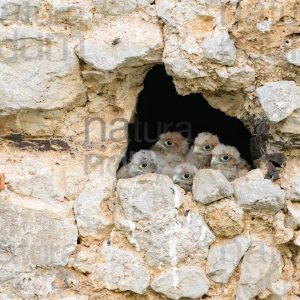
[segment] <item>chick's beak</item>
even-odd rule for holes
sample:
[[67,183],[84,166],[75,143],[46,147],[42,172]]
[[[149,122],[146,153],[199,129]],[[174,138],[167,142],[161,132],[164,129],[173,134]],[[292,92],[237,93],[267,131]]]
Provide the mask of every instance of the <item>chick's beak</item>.
[[198,146],[194,146],[193,148],[193,152],[194,154],[198,154],[202,151],[200,151],[200,147]]
[[211,165],[215,165],[219,162],[217,162],[217,158],[213,156],[211,160]]
[[178,175],[173,175],[172,179],[175,184],[180,182],[179,177]]

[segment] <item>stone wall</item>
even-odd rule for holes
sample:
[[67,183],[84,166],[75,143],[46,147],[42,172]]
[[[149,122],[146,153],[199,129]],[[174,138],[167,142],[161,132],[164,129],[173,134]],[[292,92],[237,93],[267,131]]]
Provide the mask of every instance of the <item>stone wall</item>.
[[[296,0],[84,0],[0,0],[0,171],[6,175],[6,189],[0,192],[0,299],[66,299],[70,300],[105,299],[177,299],[182,298],[223,300],[278,299],[300,299],[300,231],[300,174],[300,76],[300,42],[299,38],[300,6]],[[194,200],[190,193],[186,194],[167,177],[155,174],[117,181],[115,174],[127,146],[126,127],[128,122],[133,121],[137,96],[142,89],[145,75],[155,64],[163,64],[173,80],[179,94],[202,93],[211,106],[242,120],[253,134],[252,149],[256,156],[256,169],[232,183],[206,170],[203,175],[207,182],[194,182]]]

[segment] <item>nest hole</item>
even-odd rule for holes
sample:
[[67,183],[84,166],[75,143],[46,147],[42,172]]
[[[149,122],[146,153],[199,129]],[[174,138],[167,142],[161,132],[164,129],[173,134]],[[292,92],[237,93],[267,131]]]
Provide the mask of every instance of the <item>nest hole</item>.
[[144,88],[139,95],[134,123],[129,124],[128,133],[128,147],[127,152],[121,164],[122,165],[130,160],[130,157],[136,152],[142,149],[150,149],[152,145],[156,142],[160,134],[169,131],[175,131],[179,132],[188,139],[191,145],[198,132],[208,131],[219,136],[220,140],[223,144],[235,146],[240,152],[242,157],[251,164],[250,145],[251,133],[240,120],[229,116],[217,109],[212,108],[201,94],[193,94],[186,96],[182,96],[177,93],[171,77],[167,75],[164,66],[159,65],[152,68],[145,77]]

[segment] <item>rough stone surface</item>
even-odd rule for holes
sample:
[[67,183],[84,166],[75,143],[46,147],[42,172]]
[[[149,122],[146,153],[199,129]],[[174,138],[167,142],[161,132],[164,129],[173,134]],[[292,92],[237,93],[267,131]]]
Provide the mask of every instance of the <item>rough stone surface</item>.
[[144,253],[146,262],[152,266],[158,266],[162,264],[170,265],[182,262],[187,258],[193,261],[202,261],[207,255],[208,248],[213,242],[215,238],[214,236],[201,216],[194,213],[189,213],[183,216],[179,215],[177,209],[181,206],[183,199],[183,195],[167,176],[155,174],[146,174],[130,179],[122,179],[118,181],[117,189],[122,210],[124,214],[124,220],[119,214],[118,218],[120,223],[116,225],[122,229],[130,232],[128,239],[138,250]]
[[207,260],[207,275],[214,281],[220,283],[227,283],[238,264],[245,253],[248,249],[251,244],[251,240],[247,238],[242,236],[237,237],[226,241],[220,245],[212,246],[210,249]]
[[[207,206],[205,213],[205,219],[209,226],[211,228],[215,235],[222,237],[231,238],[240,234],[241,234],[244,228],[244,213],[242,208],[238,204],[235,200],[228,199],[224,199]],[[218,217],[222,214],[222,218]]]
[[[1,85],[0,100],[0,113],[5,114],[11,114],[20,110],[47,110],[60,109],[66,106],[73,107],[76,105],[83,105],[86,101],[86,91],[80,77],[80,72],[78,60],[70,46],[64,49],[65,53],[61,49],[63,41],[57,36],[53,35],[34,29],[15,28],[14,30],[7,30],[2,33],[0,43],[10,45],[6,50],[1,52],[1,58],[0,63],[1,67],[0,78]],[[18,44],[18,52],[13,52],[9,50],[14,44]]]
[[224,65],[233,65],[235,61],[236,57],[236,49],[234,43],[229,36],[228,32],[224,31],[217,31],[207,36],[204,40],[202,45],[203,49],[204,56],[210,61]]
[[272,293],[272,300],[283,300],[288,299],[288,294],[291,288],[291,285],[288,281],[284,280],[279,280],[276,282],[272,283],[270,289]]
[[[122,0],[0,0],[0,173],[5,173],[6,189],[0,192],[1,203],[0,266],[0,299],[107,300],[166,299],[165,295],[148,287],[147,276],[154,280],[162,274],[168,273],[170,290],[178,296],[184,290],[183,298],[193,292],[187,284],[193,283],[197,292],[200,285],[190,277],[183,290],[174,289],[176,270],[191,268],[202,274],[206,267],[209,250],[227,244],[228,240],[241,235],[277,249],[284,261],[281,277],[272,278],[281,267],[268,272],[260,256],[252,262],[245,256],[247,272],[237,266],[226,284],[212,283],[202,298],[217,300],[235,300],[239,278],[248,280],[238,288],[239,296],[244,289],[262,299],[299,299],[300,292],[299,251],[300,240],[298,215],[300,160],[299,56],[299,10],[294,0],[197,0]],[[146,75],[155,64],[163,64],[180,96],[202,94],[210,106],[242,121],[255,137],[250,144],[262,150],[262,160],[276,158],[283,153],[287,163],[276,169],[280,178],[271,182],[254,172],[253,178],[241,178],[243,203],[231,195],[208,204],[193,200],[192,192],[185,194],[167,178],[147,176],[138,180],[119,182],[116,194],[116,171],[127,147],[127,122],[134,122],[138,97],[143,88]],[[253,273],[269,279],[273,282],[266,288],[252,277]],[[256,167],[260,165],[264,175],[271,176],[272,170],[266,171],[264,162],[254,161]],[[124,261],[130,262],[129,273],[123,272]],[[100,253],[100,245],[114,249]],[[115,257],[122,263],[116,267],[111,257]],[[231,129],[226,123],[223,130],[230,135]],[[281,189],[286,192],[286,202],[284,206]],[[142,268],[146,270],[140,278],[136,276]],[[152,89],[164,89],[163,82]],[[287,281],[291,288],[285,295]],[[166,119],[172,116],[172,106]],[[225,142],[222,131],[219,138]],[[107,170],[101,167],[107,163]],[[134,198],[130,196],[136,190]]]
[[81,236],[86,237],[92,237],[97,239],[101,239],[112,229],[113,221],[112,214],[109,210],[107,202],[108,199],[113,196],[116,179],[107,172],[106,176],[98,176],[101,169],[100,167],[91,177],[91,180],[86,185],[84,189],[74,203],[74,210],[79,231]]
[[24,24],[32,24],[32,21],[36,19],[38,15],[39,11],[40,0],[34,0],[29,2],[22,0],[1,0],[0,3],[0,19],[4,25],[11,25],[17,23],[15,22],[20,22]]
[[62,202],[66,200],[74,200],[79,193],[83,190],[86,179],[84,174],[81,174],[84,161],[79,158],[75,159],[68,155],[57,155],[54,160],[52,154],[29,153],[25,156],[18,152],[13,152],[13,157],[5,152],[1,151],[2,160],[0,164],[1,171],[6,174],[6,180],[9,190],[17,194],[38,199],[49,204],[53,204],[56,202]]
[[291,134],[300,134],[300,109],[296,109],[291,115],[282,121],[278,123],[278,127],[279,131],[284,133]]
[[289,116],[295,109],[300,108],[300,87],[293,81],[280,81],[276,82],[271,82],[267,83],[263,86],[256,89],[257,96],[263,108],[266,115],[271,122],[277,122],[281,121]]
[[238,202],[243,208],[250,209],[263,209],[272,211],[276,212],[282,208],[284,203],[285,193],[280,187],[272,183],[271,180],[264,179],[263,175],[259,169],[248,172],[249,174],[236,180],[235,180],[233,184],[235,196]]
[[183,196],[175,186],[172,181],[168,176],[155,174],[146,174],[130,179],[119,179],[117,186],[117,191],[125,216],[132,221],[138,221],[151,218],[160,212],[167,212],[181,205],[183,200]]
[[[78,234],[74,218],[71,214],[70,206],[61,205],[61,206],[53,207],[38,200],[32,200],[28,203],[18,195],[8,192],[1,192],[0,197],[0,216],[1,227],[0,242],[0,250],[1,254],[0,269],[1,269],[0,282],[14,278],[15,274],[29,272],[34,270],[38,267],[65,266],[76,247]],[[32,243],[36,246],[32,248]]]
[[233,193],[233,189],[230,183],[222,173],[218,170],[207,169],[203,169],[198,171],[194,178],[193,185],[193,193],[195,201],[198,201],[204,204],[208,204],[226,197],[230,197]]
[[91,24],[93,17],[93,4],[91,0],[86,1],[82,1],[66,0],[68,1],[60,0],[51,1],[53,21],[58,24],[68,24],[74,26],[86,25],[87,26]]
[[150,275],[148,270],[144,263],[134,252],[128,251],[113,246],[109,246],[105,242],[100,249],[100,256],[103,260],[103,264],[100,265],[99,272],[99,277],[104,283],[106,288],[111,289],[117,289],[121,291],[132,291],[139,294],[143,294],[149,285],[150,281]]
[[[174,299],[176,300],[185,297],[194,299],[202,297],[208,290],[210,285],[208,280],[203,271],[195,267],[186,266],[177,269],[173,272],[171,271],[167,271],[157,275],[151,282],[151,288],[157,292],[161,293],[165,295],[170,299]],[[174,287],[174,280],[176,285]]]
[[275,215],[274,219],[274,223],[273,226],[275,230],[275,240],[276,244],[283,244],[288,242],[293,239],[294,234],[293,229],[289,228],[285,226],[285,214],[281,211],[280,211]]
[[299,67],[300,65],[300,48],[297,48],[289,51],[285,54],[285,58],[286,58],[288,62],[294,65]]
[[298,203],[290,203],[288,204],[287,205],[288,213],[286,219],[286,224],[288,227],[297,228],[299,225],[300,227],[300,204]]
[[76,51],[79,57],[95,69],[104,72],[108,72],[121,67],[129,67],[133,66],[160,62],[161,58],[159,54],[159,50],[162,50],[163,44],[161,31],[159,26],[136,19],[131,19],[125,25],[123,20],[117,21],[112,24],[108,24],[100,31],[95,31],[92,37],[87,37],[78,47]]
[[249,300],[254,298],[260,293],[265,291],[271,284],[275,282],[280,278],[282,271],[283,264],[281,256],[276,249],[268,246],[260,242],[254,243],[254,241],[252,246],[245,255],[241,265],[241,273],[238,287],[237,289],[236,300]]
[[298,175],[296,175],[292,177],[290,189],[289,191],[288,198],[292,201],[300,202],[300,176]]

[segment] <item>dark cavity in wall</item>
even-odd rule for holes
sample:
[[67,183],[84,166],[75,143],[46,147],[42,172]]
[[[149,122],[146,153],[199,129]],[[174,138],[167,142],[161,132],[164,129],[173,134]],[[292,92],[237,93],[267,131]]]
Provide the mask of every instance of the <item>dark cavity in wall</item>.
[[154,66],[148,73],[145,79],[144,88],[140,94],[138,100],[136,114],[134,123],[129,125],[129,143],[125,161],[129,159],[134,152],[143,149],[148,149],[156,142],[159,135],[164,132],[171,131],[179,131],[192,142],[199,132],[208,131],[218,135],[222,143],[235,146],[240,152],[242,157],[251,163],[250,150],[250,144],[251,134],[240,120],[228,116],[219,110],[212,108],[201,94],[193,94],[186,96],[181,96],[177,93],[171,77],[167,75],[163,66]]

